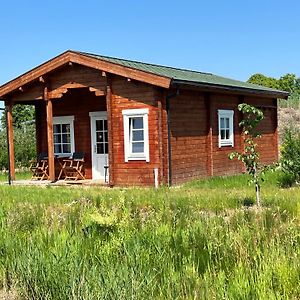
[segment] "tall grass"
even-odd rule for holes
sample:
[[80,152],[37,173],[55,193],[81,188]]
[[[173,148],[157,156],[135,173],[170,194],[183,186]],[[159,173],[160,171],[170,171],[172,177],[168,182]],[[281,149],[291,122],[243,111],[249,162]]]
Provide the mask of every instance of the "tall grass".
[[66,188],[16,187],[0,186],[0,286],[6,289],[17,289],[21,297],[32,299],[298,299],[300,295],[299,279],[300,273],[300,194],[298,189],[281,190],[276,185],[276,175],[272,175],[268,184],[263,189],[264,208],[260,210],[243,207],[243,198],[252,196],[253,192],[243,177],[220,178],[195,182],[177,188],[144,189]]
[[300,107],[300,98],[299,93],[294,92],[293,94],[293,91],[286,101],[285,99],[279,99],[278,104],[279,107],[284,108],[290,108],[299,109]]

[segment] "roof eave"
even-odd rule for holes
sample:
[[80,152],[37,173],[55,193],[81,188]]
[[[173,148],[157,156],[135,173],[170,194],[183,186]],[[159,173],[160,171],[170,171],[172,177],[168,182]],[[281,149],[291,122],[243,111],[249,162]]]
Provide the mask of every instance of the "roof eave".
[[157,74],[149,72],[135,68],[121,65],[116,63],[105,61],[107,60],[101,60],[101,58],[95,58],[88,55],[82,53],[78,53],[72,50],[70,54],[70,60],[75,63],[76,63],[97,69],[118,75],[123,77],[128,78],[146,83],[164,88],[169,88],[171,83],[171,78]]
[[179,86],[177,85],[191,86],[201,88],[207,90],[211,89],[223,91],[230,91],[238,93],[242,93],[254,95],[263,95],[268,97],[284,99],[288,99],[289,93],[284,91],[271,91],[256,89],[247,88],[243,87],[238,87],[226,85],[222,85],[206,83],[202,83],[189,81],[179,80],[173,79],[171,83],[171,86]]
[[56,57],[45,62],[40,65],[0,86],[0,97],[2,98],[8,95],[16,90],[20,87],[28,84],[35,81],[41,76],[43,76],[70,62],[76,63],[82,65],[118,75],[154,85],[164,88],[169,88],[170,86],[171,78],[166,77],[123,66],[102,60],[85,56],[69,49]]
[[[7,82],[0,86],[0,96],[2,98],[21,87],[35,81],[41,76],[43,76],[48,73],[66,64],[70,61],[70,56],[71,50],[68,50],[43,63],[26,72]],[[51,68],[49,69],[48,67],[51,63]]]

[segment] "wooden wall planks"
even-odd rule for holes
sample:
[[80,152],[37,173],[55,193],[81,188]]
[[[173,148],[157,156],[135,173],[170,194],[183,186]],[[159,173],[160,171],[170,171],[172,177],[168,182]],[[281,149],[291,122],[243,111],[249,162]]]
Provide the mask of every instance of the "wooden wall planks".
[[[226,94],[211,94],[205,101],[206,94],[197,92],[186,91],[181,93],[181,95],[172,100],[171,111],[172,138],[171,136],[172,153],[173,183],[178,184],[191,179],[213,175],[230,175],[240,173],[244,171],[242,164],[236,160],[232,161],[228,160],[228,154],[234,151],[241,151],[243,147],[241,135],[241,129],[238,125],[241,120],[241,115],[237,109],[237,106],[240,102],[240,97]],[[275,101],[269,98],[245,97],[244,100],[250,104],[262,107],[265,117],[260,126],[260,130],[262,133],[262,138],[258,140],[258,149],[260,152],[261,162],[267,164],[274,162],[278,159],[277,115],[277,111],[274,107]],[[235,111],[234,118],[234,147],[218,147],[218,118],[217,113],[218,109],[231,109]],[[207,125],[209,116],[211,120],[211,126]],[[209,132],[206,130],[211,131],[211,138]]]
[[[105,96],[97,96],[87,88],[78,88],[70,89],[59,98],[53,100],[53,116],[75,115],[75,145],[76,151],[84,151],[86,155],[86,165],[87,177],[91,178],[91,140],[89,111],[105,111],[109,108],[111,112],[110,128],[113,139],[111,147],[111,158],[113,162],[113,185],[126,186],[135,185],[154,186],[154,169],[159,168],[159,182],[167,184],[168,180],[168,139],[166,101],[167,90],[156,87],[152,85],[125,78],[120,76],[108,74],[110,79],[111,102],[107,105]],[[237,106],[242,100],[238,95],[221,94],[187,90],[181,89],[179,95],[171,99],[171,135],[173,183],[179,184],[191,179],[199,178],[214,175],[229,175],[243,172],[243,166],[238,162],[228,160],[228,154],[234,150],[242,150],[242,142],[241,131],[238,125],[241,119],[241,115],[237,110]],[[126,163],[124,157],[124,137],[122,109],[149,108],[149,134],[150,162],[142,161],[130,161]],[[253,105],[264,106],[265,118],[261,126],[263,136],[259,143],[262,162],[270,163],[278,159],[277,130],[277,120],[276,103],[273,99],[253,97],[243,97],[243,100]],[[65,83],[75,82],[91,86],[93,81],[99,80],[93,87],[103,90],[106,95],[106,78],[97,70],[92,71],[85,67],[77,67],[73,65],[53,73],[51,78],[52,86],[56,91],[62,88]],[[218,147],[218,124],[217,109],[231,109],[235,110],[234,121],[235,147]],[[40,102],[37,106],[37,121],[39,125],[37,132],[39,152],[47,150],[45,104]],[[168,93],[172,93],[171,89]]]

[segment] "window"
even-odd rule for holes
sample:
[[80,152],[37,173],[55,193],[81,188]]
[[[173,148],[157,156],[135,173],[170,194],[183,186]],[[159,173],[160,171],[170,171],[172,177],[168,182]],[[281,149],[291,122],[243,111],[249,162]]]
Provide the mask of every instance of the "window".
[[233,123],[233,119],[234,111],[232,110],[218,110],[218,116],[219,136],[219,147],[226,146],[234,146],[234,142]]
[[54,146],[54,155],[68,156],[75,152],[74,141],[74,116],[65,116],[61,117],[53,117],[53,124]]
[[145,160],[149,163],[149,149],[148,126],[148,109],[134,109],[130,110],[122,110],[124,126],[124,141],[125,161],[127,162],[130,160]]
[[99,154],[108,154],[108,134],[107,119],[98,119],[96,120],[95,121],[95,131],[96,137],[95,135],[96,149],[96,153]]

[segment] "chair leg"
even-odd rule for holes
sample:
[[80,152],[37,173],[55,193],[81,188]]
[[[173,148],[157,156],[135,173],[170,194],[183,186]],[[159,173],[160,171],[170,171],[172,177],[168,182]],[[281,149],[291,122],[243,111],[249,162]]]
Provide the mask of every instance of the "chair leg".
[[59,181],[61,177],[64,172],[64,169],[62,168],[59,173],[57,181],[58,179]]

